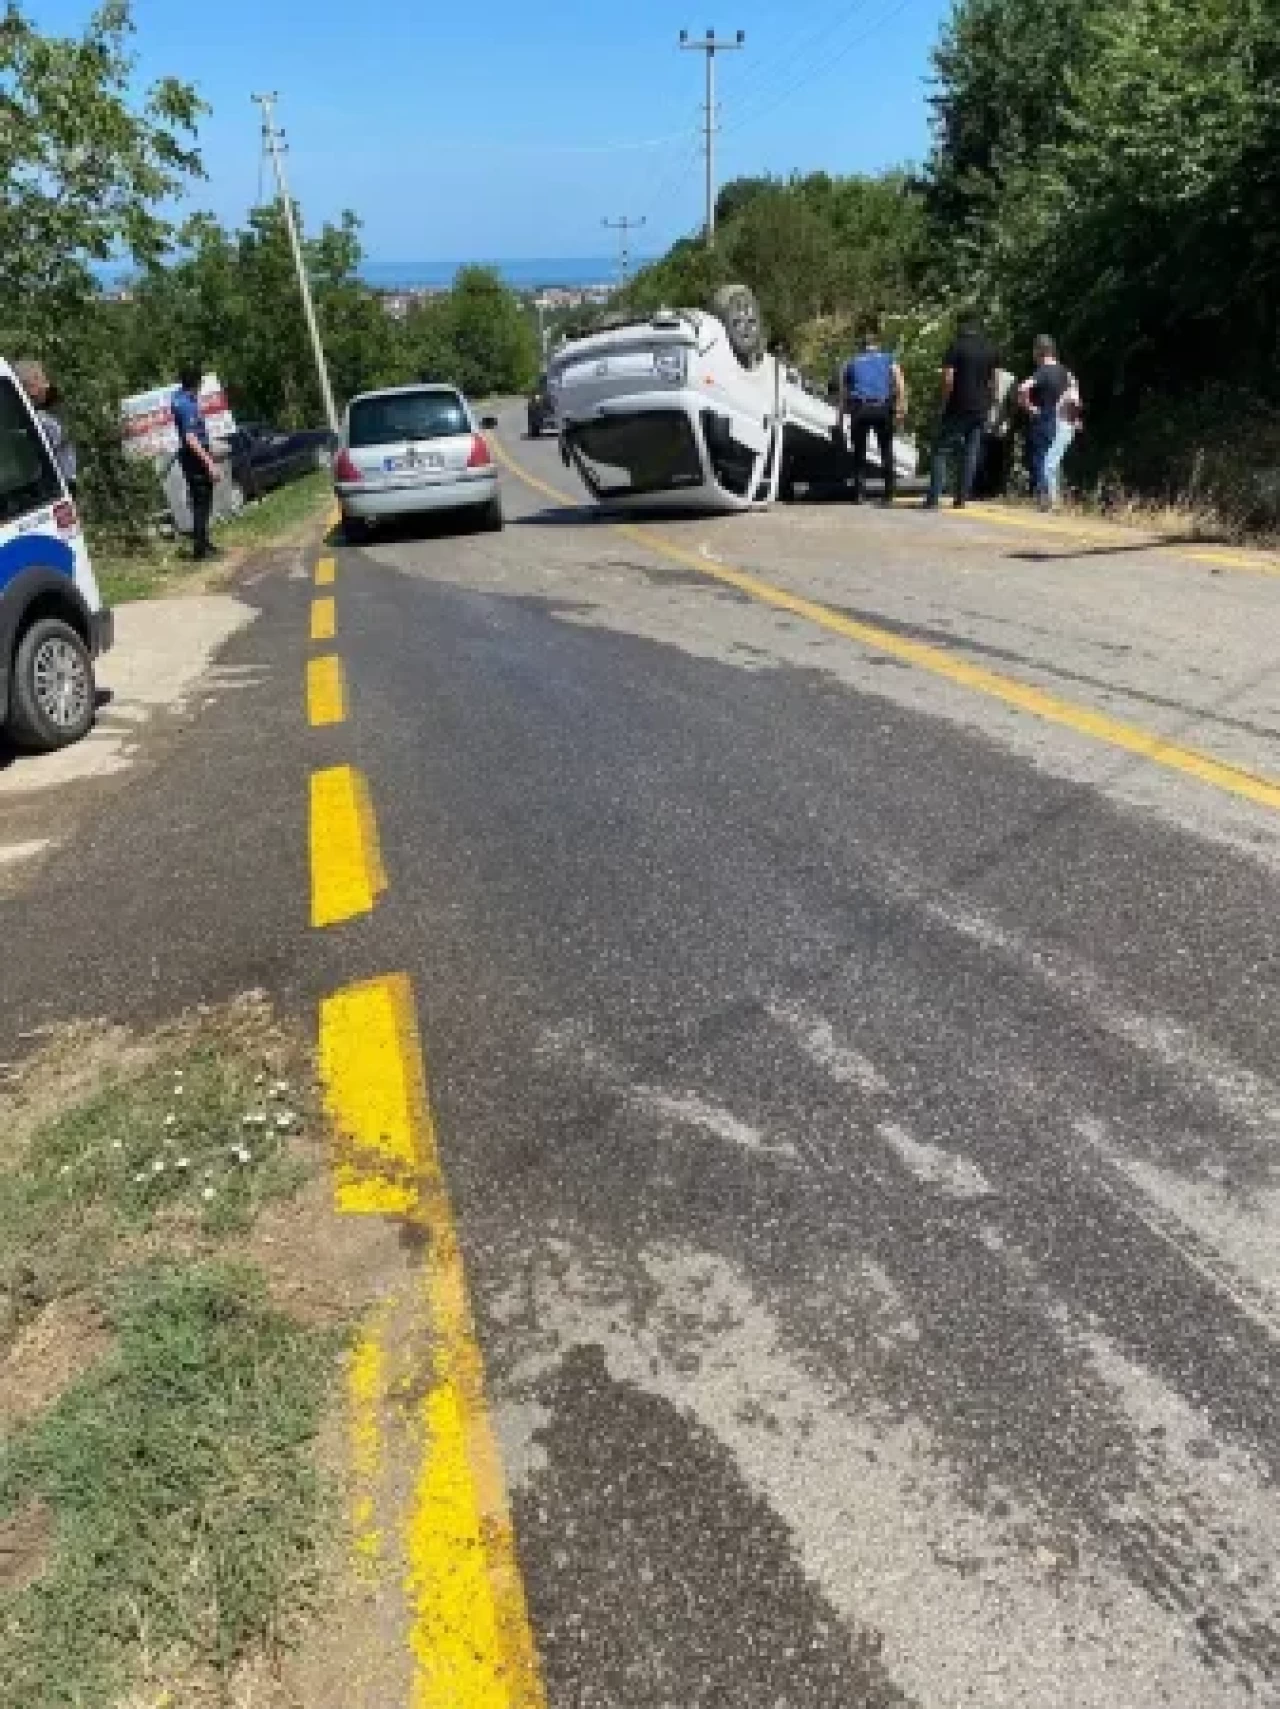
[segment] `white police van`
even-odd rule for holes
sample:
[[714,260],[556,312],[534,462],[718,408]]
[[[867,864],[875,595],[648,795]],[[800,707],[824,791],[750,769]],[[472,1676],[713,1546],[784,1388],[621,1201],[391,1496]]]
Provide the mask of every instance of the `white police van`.
[[94,721],[96,692],[93,660],[113,644],[113,614],[103,605],[75,507],[27,395],[7,362],[0,358],[0,726],[18,746],[42,752],[61,747],[84,737]]

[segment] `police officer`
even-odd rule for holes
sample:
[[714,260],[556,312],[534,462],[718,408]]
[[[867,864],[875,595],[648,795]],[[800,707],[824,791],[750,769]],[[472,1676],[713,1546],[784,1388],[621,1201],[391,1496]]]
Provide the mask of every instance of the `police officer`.
[[211,453],[208,429],[202,414],[199,401],[201,373],[198,364],[188,364],[180,371],[179,388],[172,401],[172,415],[179,442],[178,458],[188,489],[192,514],[193,556],[197,561],[216,555],[217,549],[210,541],[209,528],[217,469]]
[[842,442],[846,417],[850,422],[853,450],[853,503],[860,503],[863,497],[868,437],[875,433],[884,479],[883,504],[892,505],[895,491],[894,434],[896,425],[906,416],[907,388],[901,366],[893,355],[882,348],[878,329],[869,325],[863,333],[860,351],[847,363],[842,376],[837,435]]

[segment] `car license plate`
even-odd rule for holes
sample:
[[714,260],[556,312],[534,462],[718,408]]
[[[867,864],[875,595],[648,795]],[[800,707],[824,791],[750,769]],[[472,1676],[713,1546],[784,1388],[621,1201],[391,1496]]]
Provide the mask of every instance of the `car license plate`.
[[410,470],[422,470],[430,472],[438,472],[444,468],[444,459],[441,453],[412,453],[406,456],[389,457],[384,460],[384,466],[387,472],[402,472]]

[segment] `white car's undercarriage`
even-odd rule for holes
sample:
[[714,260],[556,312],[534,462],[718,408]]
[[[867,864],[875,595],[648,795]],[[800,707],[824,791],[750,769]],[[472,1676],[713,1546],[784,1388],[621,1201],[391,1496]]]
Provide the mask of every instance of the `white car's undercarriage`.
[[[791,492],[796,484],[840,480],[848,468],[847,445],[836,441],[837,409],[805,387],[798,373],[771,355],[740,361],[722,318],[698,310],[667,311],[565,345],[549,364],[548,383],[557,409],[563,457],[576,467],[592,497],[605,506],[632,509],[683,507],[730,512],[767,505]],[[909,440],[895,443],[895,465],[901,478],[915,473],[915,449]]]

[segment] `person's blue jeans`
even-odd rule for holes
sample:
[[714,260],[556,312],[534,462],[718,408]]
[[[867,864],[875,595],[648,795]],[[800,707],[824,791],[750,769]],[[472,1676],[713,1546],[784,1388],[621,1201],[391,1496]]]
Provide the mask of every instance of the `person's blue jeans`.
[[1033,424],[1029,438],[1029,453],[1033,495],[1044,504],[1056,506],[1060,497],[1061,464],[1074,439],[1075,429],[1065,421],[1058,420],[1049,425]]
[[938,504],[946,478],[948,465],[952,458],[957,459],[956,495],[958,500],[967,501],[972,494],[981,448],[983,421],[980,416],[944,415],[933,451],[930,486],[926,503],[933,505]]

